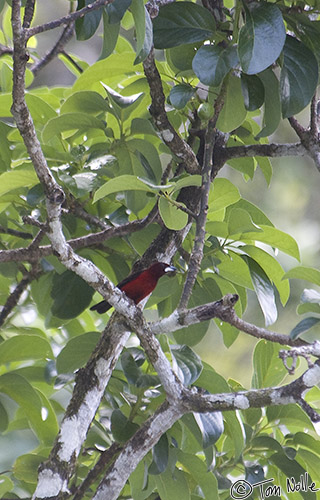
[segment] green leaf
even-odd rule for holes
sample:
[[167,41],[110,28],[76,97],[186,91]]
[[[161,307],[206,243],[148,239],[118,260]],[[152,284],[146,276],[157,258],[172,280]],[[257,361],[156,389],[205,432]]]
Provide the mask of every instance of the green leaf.
[[66,131],[77,130],[81,131],[86,132],[90,129],[98,129],[105,130],[105,122],[93,116],[91,116],[87,113],[74,113],[65,113],[57,117],[50,120],[43,129],[42,136],[44,142],[49,142],[52,137]]
[[77,317],[82,311],[88,307],[91,301],[94,291],[83,279],[71,271],[68,270],[61,274],[55,274],[53,278],[53,285],[51,295],[54,301],[51,310],[53,315],[62,319],[69,319]]
[[210,211],[217,211],[230,205],[236,202],[240,199],[240,194],[238,189],[232,182],[227,179],[221,178],[215,178],[213,185],[213,190],[210,191],[209,200],[209,205]]
[[278,354],[280,349],[281,348],[271,343],[268,343],[263,340],[258,342],[255,348],[253,356],[253,363],[254,371],[252,383],[254,388],[261,388],[274,386],[279,384],[287,374],[286,370]]
[[47,457],[38,454],[34,454],[28,453],[30,454],[24,454],[19,456],[15,462],[13,468],[14,474],[17,479],[35,485],[37,482],[38,473],[38,469],[41,463],[47,459]]
[[[0,392],[7,394],[12,399],[17,402],[24,412],[33,430],[40,440],[41,442],[51,444],[55,434],[57,431],[57,424],[54,429],[52,426],[48,427],[46,420],[43,419],[41,415],[41,411],[43,407],[42,399],[39,394],[23,376],[13,373],[8,373],[0,376]],[[50,410],[51,404],[47,400],[47,410]]]
[[122,354],[121,358],[121,362],[122,368],[127,379],[129,383],[134,385],[137,387],[150,387],[160,384],[158,376],[154,375],[144,374],[139,367],[134,358],[128,350]]
[[138,425],[128,420],[118,408],[112,412],[111,419],[111,431],[115,440],[118,442],[123,443],[132,437],[135,432],[139,429]]
[[[9,422],[9,417],[5,407],[3,405],[0,400],[0,432],[2,433],[7,429]],[[0,484],[0,492],[1,490],[1,482]]]
[[78,112],[80,108],[82,113],[99,113],[104,110],[107,111],[109,110],[109,106],[105,99],[97,92],[89,91],[80,91],[72,94],[65,100],[60,109],[60,114]]
[[253,111],[259,108],[263,105],[265,96],[265,92],[264,87],[261,80],[255,75],[248,75],[242,72],[241,77],[241,86],[244,102],[245,108],[249,111]]
[[282,114],[283,118],[288,118],[298,113],[308,105],[312,98],[318,83],[318,65],[315,55],[304,44],[291,36],[287,36],[286,42],[284,48],[284,55],[283,64],[281,69],[280,82],[280,94]]
[[228,212],[228,223],[229,235],[234,235],[247,232],[254,231],[260,232],[262,230],[255,224],[254,224],[250,215],[247,211],[241,208],[231,208]]
[[161,437],[156,445],[153,447],[152,452],[153,461],[150,466],[148,470],[149,474],[159,474],[163,473],[166,469],[168,464],[169,454],[169,446],[168,439],[166,433],[161,436]]
[[120,22],[116,23],[111,23],[108,14],[105,9],[113,4],[107,6],[103,11],[103,41],[101,53],[99,59],[103,59],[107,57],[112,54],[116,46],[120,30]]
[[130,6],[132,2],[132,0],[115,0],[110,4],[105,6],[105,9],[108,14],[110,24],[115,24],[119,23],[122,19],[127,10]]
[[37,335],[16,335],[6,340],[0,344],[0,365],[14,361],[27,360],[46,359],[48,357],[53,358],[52,348],[47,340]]
[[238,62],[237,50],[235,46],[230,46],[226,48],[216,45],[203,45],[197,52],[193,60],[192,65],[193,70],[199,79],[203,84],[212,86],[213,87],[219,87],[225,77],[229,71],[237,66]]
[[264,87],[265,100],[264,108],[263,125],[262,129],[259,133],[256,138],[257,139],[271,135],[277,128],[279,124],[281,117],[280,95],[279,90],[279,82],[273,71],[269,68],[258,75]]
[[[136,176],[132,175],[122,175],[110,180],[106,183],[101,186],[96,192],[93,199],[93,203],[94,203],[101,199],[106,197],[111,194],[116,193],[123,191],[130,190],[139,190],[148,192],[152,192],[157,188],[152,188]],[[164,187],[159,185],[158,189],[162,189]]]
[[260,435],[251,440],[252,448],[260,450],[262,449],[273,450],[278,452],[282,452],[282,447],[280,443],[275,439],[270,436],[266,435]]
[[276,5],[268,3],[261,3],[251,10],[246,7],[246,24],[240,29],[238,49],[239,57],[243,71],[248,74],[254,74],[262,71],[276,61],[280,54],[284,46],[286,33],[281,12]]
[[186,345],[181,346],[172,346],[171,351],[173,358],[173,364],[174,370],[184,385],[189,385],[194,383],[198,378],[202,370],[202,363],[200,358],[191,348]]
[[[299,248],[295,240],[289,235],[273,227],[260,224],[260,228],[263,230],[262,232],[244,233],[241,239],[242,241],[251,240],[256,240],[267,244],[282,251],[287,254],[299,260],[300,260]],[[283,278],[288,278],[287,273]]]
[[232,283],[237,284],[246,288],[253,289],[253,286],[249,270],[247,265],[244,261],[237,253],[229,250],[227,256],[222,252],[217,252],[216,256],[221,262],[217,264],[218,272],[219,276],[221,276]]
[[185,107],[187,103],[191,100],[195,93],[195,89],[189,85],[185,84],[178,84],[171,89],[169,96],[170,103],[177,109],[181,109]]
[[[165,197],[161,196],[158,202],[159,211],[162,219],[164,223],[168,229],[175,230],[179,230],[183,229],[186,225],[188,221],[188,214],[184,212],[168,201]],[[184,203],[180,203],[181,207],[185,207]]]
[[[78,40],[86,40],[92,37],[96,31],[99,25],[101,19],[102,13],[102,8],[90,11],[84,16],[77,19],[75,24],[76,34]],[[77,11],[93,2],[92,0],[78,0]]]
[[242,124],[246,117],[246,110],[244,106],[243,98],[241,88],[241,79],[233,75],[229,75],[228,79],[227,86],[226,94],[224,98],[224,104],[218,118],[217,123],[217,128],[223,132],[230,132],[234,130]]
[[[297,491],[294,486],[299,483],[301,486],[301,477],[305,477],[306,471],[296,460],[292,460],[287,457],[284,452],[280,452],[273,455],[269,458],[270,462],[276,465],[280,471],[286,475],[288,479],[286,484],[287,484],[288,497],[295,491]],[[317,494],[313,492],[308,489],[306,491],[302,488],[298,491],[304,500],[316,500]],[[308,484],[311,482],[311,478],[309,478]]]
[[185,328],[180,329],[174,332],[173,335],[177,343],[181,344],[185,344],[191,347],[199,343],[204,337],[208,329],[208,322],[202,322],[197,324],[191,325]]
[[273,287],[268,277],[264,271],[258,263],[249,257],[245,257],[248,263],[251,277],[257,297],[265,319],[265,325],[269,326],[274,323],[277,319],[278,314],[275,300],[275,296]]
[[173,3],[161,7],[158,16],[153,20],[154,38],[154,46],[158,49],[169,48],[188,43],[200,41],[213,38],[215,31],[215,24],[214,19],[208,10],[199,5],[189,2]]
[[320,272],[318,269],[310,267],[303,266],[299,266],[294,268],[285,273],[284,278],[289,279],[291,278],[305,280],[320,286]]
[[219,498],[217,480],[214,474],[209,473],[206,465],[203,460],[199,457],[192,454],[183,452],[180,450],[178,450],[178,460],[189,473],[193,478],[194,481],[199,485],[204,496],[208,500],[213,500]]
[[284,271],[282,267],[274,257],[265,251],[260,248],[256,246],[250,245],[245,245],[240,248],[256,261],[262,268],[267,275],[269,279],[273,282],[277,289],[279,293],[282,304],[285,305],[288,299],[290,294],[290,290],[289,281],[286,279],[284,279]]
[[10,492],[14,487],[14,485],[10,478],[6,476],[2,475],[1,474],[0,483],[0,492],[1,498],[4,498],[5,494],[6,493]]
[[291,339],[295,339],[302,333],[309,330],[311,328],[315,325],[319,323],[320,319],[320,318],[314,317],[309,317],[302,320],[292,329],[290,333],[290,337]]
[[67,373],[72,373],[81,367],[87,362],[97,343],[101,336],[100,332],[89,332],[70,339],[57,356],[56,365],[58,374]]
[[176,468],[172,472],[168,466],[167,468],[162,474],[154,476],[157,487],[157,490],[161,499],[162,500],[177,500],[178,497],[184,500],[191,500],[190,491],[187,480],[186,475],[182,470]]
[[[202,177],[203,176],[195,174],[197,175],[189,175],[178,180],[176,182],[170,181],[172,186],[173,186],[171,193],[173,193],[185,187],[193,186],[197,186],[200,187],[202,183]],[[165,189],[165,186],[163,186],[163,189]]]
[[7,171],[0,175],[0,196],[5,194],[15,189],[22,187],[29,187],[33,186],[38,183],[38,179],[34,170],[25,170],[16,168],[18,169]]
[[266,415],[269,422],[274,422],[277,427],[281,421],[281,424],[286,426],[290,429],[302,430],[301,428],[307,429],[314,430],[313,425],[309,418],[303,410],[296,404],[289,404],[282,406],[271,406],[266,409]]
[[[137,44],[136,53],[137,55],[134,64],[137,64],[143,62],[151,51],[153,44],[153,27],[151,19],[147,9],[144,6],[145,22],[145,30],[141,32],[143,36],[143,40],[142,44],[138,44],[139,38],[137,36]],[[141,2],[144,7],[143,0],[142,2]],[[132,12],[134,16],[134,11],[132,11]],[[140,19],[139,21],[139,27],[140,25]],[[138,27],[136,22],[136,28]],[[141,18],[143,15],[141,13]]]
[[220,412],[208,413],[194,413],[193,414],[198,426],[202,436],[202,443],[204,449],[208,447],[213,445],[221,436],[224,430],[224,426],[222,414]]

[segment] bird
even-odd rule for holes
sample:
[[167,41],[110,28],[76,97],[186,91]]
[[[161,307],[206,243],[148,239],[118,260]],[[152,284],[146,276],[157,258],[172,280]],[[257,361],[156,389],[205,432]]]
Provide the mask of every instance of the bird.
[[[155,288],[160,277],[167,273],[174,273],[177,269],[173,266],[163,262],[154,262],[150,267],[141,271],[131,274],[126,278],[116,285],[124,293],[137,304],[150,294]],[[102,314],[109,310],[112,306],[108,301],[104,300],[90,307],[90,310],[96,311],[100,314]]]

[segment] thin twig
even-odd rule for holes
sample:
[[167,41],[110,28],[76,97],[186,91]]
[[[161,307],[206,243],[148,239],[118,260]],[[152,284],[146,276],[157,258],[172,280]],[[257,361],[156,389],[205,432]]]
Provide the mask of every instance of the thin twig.
[[180,301],[179,308],[182,309],[186,308],[192,292],[201,264],[203,256],[203,251],[206,233],[205,228],[208,210],[208,200],[211,183],[211,173],[213,165],[213,152],[214,144],[215,124],[215,120],[210,120],[208,124],[205,139],[204,162],[202,176],[200,207],[199,213],[196,220],[196,234],[194,244],[189,262],[189,269]]
[[100,8],[113,2],[115,0],[95,0],[97,1],[92,3],[86,6],[81,9],[71,13],[56,20],[36,26],[32,28],[27,29],[25,33],[26,39],[28,39],[31,37],[43,32],[54,29],[62,25],[65,25],[75,21],[77,19],[82,17],[89,12],[91,12]]
[[20,298],[22,294],[30,283],[40,275],[41,273],[37,265],[33,265],[30,271],[24,275],[24,276],[9,295],[0,313],[0,328],[2,326],[9,315],[12,311],[17,305]]
[[64,53],[64,47],[70,40],[74,34],[74,22],[70,22],[64,29],[56,43],[53,46],[44,56],[33,64],[30,69],[35,76],[43,67],[44,67],[52,61],[55,57],[61,53]]
[[30,233],[29,233],[13,229],[9,228],[6,228],[2,226],[0,226],[0,233],[12,235],[12,236],[16,236],[23,239],[30,239],[34,236]]

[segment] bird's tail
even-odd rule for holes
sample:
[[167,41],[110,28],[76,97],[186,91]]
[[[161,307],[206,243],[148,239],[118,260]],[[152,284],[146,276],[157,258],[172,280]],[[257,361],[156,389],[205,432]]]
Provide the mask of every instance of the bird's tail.
[[106,301],[104,300],[100,302],[91,307],[90,306],[90,310],[92,310],[96,311],[100,314],[102,314],[109,310],[112,306]]

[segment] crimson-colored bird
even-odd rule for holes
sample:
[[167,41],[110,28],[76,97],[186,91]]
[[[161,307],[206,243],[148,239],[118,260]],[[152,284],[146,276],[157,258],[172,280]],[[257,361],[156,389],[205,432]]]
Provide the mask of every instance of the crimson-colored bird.
[[[122,291],[137,304],[151,293],[155,288],[160,277],[167,273],[177,271],[174,266],[161,262],[154,262],[149,268],[132,274],[120,282],[117,286]],[[94,310],[101,314],[109,310],[112,306],[105,299],[89,309]]]

